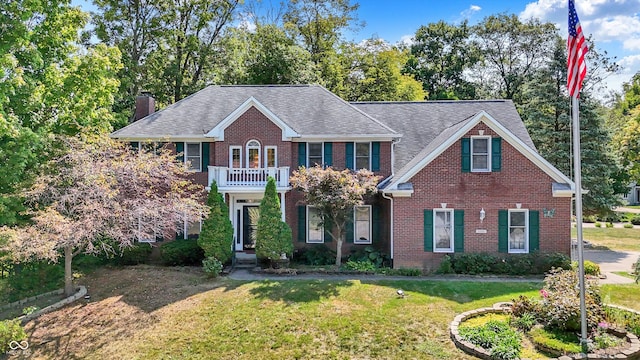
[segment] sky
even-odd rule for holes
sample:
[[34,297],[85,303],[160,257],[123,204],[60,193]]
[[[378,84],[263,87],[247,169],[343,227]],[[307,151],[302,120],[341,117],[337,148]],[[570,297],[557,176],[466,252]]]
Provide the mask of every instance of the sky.
[[[358,42],[364,39],[381,38],[392,44],[402,41],[407,42],[421,25],[442,20],[449,23],[459,23],[466,19],[473,25],[487,16],[500,13],[516,14],[524,20],[533,17],[541,20],[556,23],[562,36],[567,37],[567,0],[443,0],[359,0],[358,20],[365,22],[365,26],[356,32],[350,31],[345,34],[346,39]],[[576,8],[585,36],[591,35],[598,49],[607,51],[622,68],[621,72],[606,79],[609,90],[621,91],[623,82],[628,82],[635,73],[640,71],[640,0],[575,0]],[[90,0],[72,0],[72,4],[81,6],[85,11],[95,11]],[[280,0],[263,0],[263,3],[276,3]]]

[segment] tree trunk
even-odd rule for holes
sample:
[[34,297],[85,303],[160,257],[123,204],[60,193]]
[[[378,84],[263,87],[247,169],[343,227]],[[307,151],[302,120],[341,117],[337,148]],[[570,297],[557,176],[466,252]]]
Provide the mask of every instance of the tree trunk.
[[342,236],[338,236],[337,242],[336,255],[336,266],[339,267],[341,266],[342,249],[343,239],[342,241]]
[[71,267],[73,255],[73,250],[71,246],[66,246],[64,249],[64,254],[65,260],[64,258],[65,273],[64,278],[65,282],[64,289],[64,293],[66,297],[73,295],[74,291],[73,280],[72,267]]

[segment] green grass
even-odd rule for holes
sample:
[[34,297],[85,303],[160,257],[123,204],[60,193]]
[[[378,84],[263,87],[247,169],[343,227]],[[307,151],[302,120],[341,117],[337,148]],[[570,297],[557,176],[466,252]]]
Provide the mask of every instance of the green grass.
[[[594,246],[605,247],[611,250],[626,251],[640,251],[640,227],[630,229],[626,228],[603,228],[583,228],[583,239],[591,242]],[[572,227],[572,237],[576,238],[576,229]]]
[[570,333],[565,331],[561,331],[556,329],[550,330],[541,327],[537,327],[529,331],[528,335],[529,335],[534,343],[543,345],[550,349],[566,355],[566,354],[579,353],[581,352],[581,348],[579,336],[574,333]]
[[[197,299],[191,299],[195,306],[169,313],[142,334],[110,346],[104,354],[97,353],[96,357],[153,359],[160,358],[183,359],[208,359],[214,354],[221,359],[328,359],[373,358],[397,359],[416,358],[426,359],[469,358],[455,348],[449,338],[448,325],[455,315],[466,310],[487,306],[499,301],[508,301],[523,293],[531,296],[538,293],[540,283],[489,283],[410,281],[271,281],[244,283],[228,281],[222,288],[197,295]],[[399,287],[408,295],[402,299],[395,294]]]
[[640,303],[638,303],[638,299],[640,299],[640,285],[633,283],[634,284],[614,285],[601,285],[601,295],[604,302],[622,306],[639,311],[640,311]]
[[635,275],[632,274],[628,272],[624,271],[617,271],[612,273],[618,275],[632,279],[635,279]]

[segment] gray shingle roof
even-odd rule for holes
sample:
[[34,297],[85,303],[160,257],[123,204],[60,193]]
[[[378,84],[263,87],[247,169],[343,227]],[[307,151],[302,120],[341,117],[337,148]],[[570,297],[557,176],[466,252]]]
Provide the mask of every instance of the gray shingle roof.
[[392,137],[397,134],[389,128],[346,102],[324,88],[316,85],[282,85],[242,86],[210,86],[155,113],[112,133],[112,137],[121,138],[136,138],[147,137],[152,138],[175,137],[202,137],[246,101],[252,97],[267,108],[291,128],[302,136],[336,135],[340,136],[367,135],[380,135]]
[[420,160],[453,134],[468,120],[481,111],[485,111],[527,145],[535,151],[535,147],[512,101],[508,100],[475,100],[471,101],[435,101],[413,102],[369,102],[351,103],[356,107],[387,125],[403,135],[401,141],[396,145],[394,170],[397,174]]

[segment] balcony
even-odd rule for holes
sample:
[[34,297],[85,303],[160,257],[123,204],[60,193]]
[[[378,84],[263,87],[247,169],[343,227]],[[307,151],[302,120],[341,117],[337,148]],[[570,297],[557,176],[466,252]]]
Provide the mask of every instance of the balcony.
[[241,190],[264,190],[269,176],[274,177],[277,190],[289,190],[289,167],[251,168],[234,168],[214,166],[208,166],[208,186],[215,180],[220,191]]

